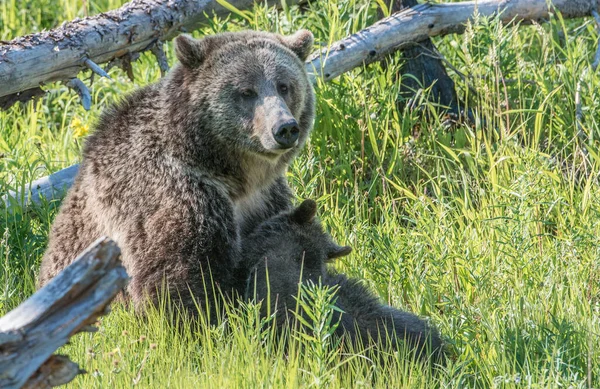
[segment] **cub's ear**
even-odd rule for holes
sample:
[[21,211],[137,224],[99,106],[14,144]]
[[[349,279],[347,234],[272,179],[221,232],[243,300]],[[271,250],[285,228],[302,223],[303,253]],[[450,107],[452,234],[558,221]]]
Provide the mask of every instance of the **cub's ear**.
[[283,43],[299,57],[304,62],[312,52],[314,43],[314,39],[313,34],[309,31],[304,29],[298,31],[292,35],[283,37]]
[[334,259],[346,256],[350,254],[352,250],[353,249],[349,246],[339,246],[335,244],[333,244],[330,248],[327,253],[327,257],[328,261],[330,261]]
[[316,214],[317,209],[317,205],[315,201],[308,199],[300,204],[293,212],[291,216],[291,220],[299,224],[305,224],[312,221]]
[[180,63],[189,68],[195,68],[201,65],[206,58],[211,48],[211,38],[209,37],[199,40],[195,39],[188,35],[180,35],[175,40],[175,50],[176,56],[180,62]]

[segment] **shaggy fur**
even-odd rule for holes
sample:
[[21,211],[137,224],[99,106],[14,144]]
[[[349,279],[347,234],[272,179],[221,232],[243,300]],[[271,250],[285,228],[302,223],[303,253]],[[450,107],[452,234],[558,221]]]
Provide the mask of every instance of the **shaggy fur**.
[[[175,40],[176,53],[180,63],[162,80],[137,91],[103,113],[93,134],[87,140],[79,175],[65,200],[52,228],[48,248],[42,261],[38,285],[44,285],[74,259],[76,255],[100,236],[105,235],[115,240],[122,250],[123,263],[131,278],[127,291],[138,309],[149,300],[155,303],[166,280],[170,296],[187,308],[194,310],[193,294],[201,307],[215,297],[211,280],[226,292],[234,286],[233,270],[240,258],[240,239],[262,221],[290,206],[290,192],[284,177],[287,166],[304,144],[312,128],[314,117],[314,95],[304,68],[304,61],[311,51],[313,39],[310,32],[302,30],[291,36],[254,32],[226,33],[197,40],[182,35]],[[290,148],[282,148],[274,139],[274,130],[281,122],[295,119],[299,133],[297,142]]]
[[425,321],[410,313],[385,305],[358,280],[327,270],[327,263],[350,253],[351,248],[338,246],[322,228],[319,222],[315,219],[316,205],[312,200],[306,200],[297,209],[281,213],[260,225],[243,243],[244,261],[251,270],[245,295],[255,297],[258,301],[264,300],[262,308],[265,315],[267,310],[266,300],[270,299],[271,309],[281,312],[277,317],[278,325],[282,326],[292,318],[287,315],[296,309],[296,298],[299,283],[304,283],[310,280],[317,283],[320,278],[323,284],[338,287],[335,304],[345,312],[341,316],[337,312],[334,318],[340,324],[337,329],[338,335],[349,337],[353,343],[361,342],[364,347],[370,344],[383,344],[397,349],[403,341],[421,357],[432,355],[438,361],[442,351],[442,343],[437,331]]

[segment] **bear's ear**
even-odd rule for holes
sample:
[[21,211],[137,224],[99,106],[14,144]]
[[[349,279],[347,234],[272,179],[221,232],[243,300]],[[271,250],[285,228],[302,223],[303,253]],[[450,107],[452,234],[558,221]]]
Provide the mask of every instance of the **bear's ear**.
[[290,36],[283,37],[283,41],[286,46],[291,50],[304,62],[312,52],[314,43],[314,39],[313,34],[309,31],[304,29],[298,31],[294,34]]
[[317,205],[315,201],[308,199],[300,204],[293,212],[291,216],[291,220],[299,224],[305,224],[312,221],[316,214],[317,209]]
[[329,249],[327,253],[327,257],[328,261],[345,256],[349,255],[353,249],[349,246],[338,246],[337,244],[333,244]]
[[210,46],[209,38],[198,40],[188,35],[180,35],[175,40],[175,51],[177,59],[186,67],[191,68],[195,68],[201,65],[208,53]]

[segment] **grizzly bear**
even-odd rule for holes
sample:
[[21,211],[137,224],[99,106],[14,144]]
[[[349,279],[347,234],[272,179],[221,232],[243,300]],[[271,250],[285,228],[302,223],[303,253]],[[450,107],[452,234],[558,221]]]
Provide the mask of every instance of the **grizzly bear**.
[[261,306],[262,314],[266,315],[268,311],[276,312],[277,326],[283,326],[295,318],[289,313],[304,314],[296,311],[299,284],[313,282],[336,288],[335,304],[343,313],[334,312],[334,321],[338,323],[336,334],[349,339],[353,343],[360,346],[379,345],[396,349],[403,342],[420,357],[439,361],[442,351],[442,342],[437,331],[425,321],[410,313],[385,305],[358,280],[350,278],[327,269],[327,264],[336,258],[348,255],[351,251],[350,247],[337,245],[324,230],[316,217],[316,202],[306,199],[298,208],[283,212],[262,223],[243,241],[244,262],[250,271],[243,294],[248,298],[263,302]]
[[291,193],[285,179],[285,172],[290,162],[306,142],[313,125],[314,115],[314,94],[303,64],[313,47],[313,36],[309,31],[301,30],[290,36],[259,32],[224,33],[197,40],[184,35],[175,39],[175,51],[179,62],[166,77],[154,84],[141,88],[105,111],[85,144],[80,171],[52,226],[47,250],[42,260],[38,285],[44,285],[74,259],[77,254],[102,235],[112,238],[121,247],[123,263],[131,278],[126,293],[138,309],[157,300],[163,293],[193,313],[197,306],[205,308],[220,294],[215,285],[226,293],[234,287],[234,270],[240,259],[240,240],[260,222],[291,206]]

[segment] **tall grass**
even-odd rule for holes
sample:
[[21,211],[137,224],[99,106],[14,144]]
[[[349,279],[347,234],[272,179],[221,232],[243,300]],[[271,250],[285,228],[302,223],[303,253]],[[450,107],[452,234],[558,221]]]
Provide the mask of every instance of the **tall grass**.
[[[450,355],[448,365],[434,372],[391,352],[390,358],[373,358],[359,350],[344,352],[323,340],[329,330],[323,326],[303,337],[293,332],[279,335],[253,304],[230,309],[227,321],[218,327],[183,322],[177,330],[160,309],[141,322],[126,308],[117,306],[101,323],[99,333],[76,336],[65,351],[89,373],[73,382],[72,387],[300,387],[600,387],[600,196],[598,182],[599,74],[587,71],[599,38],[588,20],[566,21],[556,14],[547,24],[509,28],[492,19],[477,18],[463,34],[434,40],[440,51],[455,69],[449,69],[465,107],[474,113],[473,123],[449,123],[438,106],[427,102],[428,90],[420,90],[410,105],[418,109],[397,109],[401,58],[393,57],[385,68],[376,64],[352,71],[331,82],[317,84],[317,119],[310,143],[289,170],[288,177],[297,197],[317,199],[323,222],[339,242],[353,246],[354,254],[339,261],[336,269],[364,279],[387,303],[431,318],[446,340]],[[42,100],[0,112],[0,191],[5,192],[78,161],[84,136],[102,109],[123,94],[160,78],[160,70],[150,56],[145,55],[134,65],[135,83],[131,83],[118,68],[110,71],[114,81],[96,80],[91,89],[94,103],[91,112],[83,111],[76,96],[60,84],[50,85],[48,95]],[[276,11],[258,5],[244,17],[232,16],[224,20],[211,19],[196,35],[251,28],[286,33],[305,27],[314,32],[318,45],[325,46],[374,22],[377,1],[336,0]],[[53,202],[32,212],[2,209],[0,217],[1,236],[0,313],[5,313],[34,291],[35,277],[58,202]],[[115,8],[122,1],[95,0],[31,1],[0,0],[0,40],[58,26],[62,21]],[[578,80],[582,78],[583,134],[577,134],[574,98]],[[328,306],[321,297],[314,318],[327,319]],[[286,337],[289,349],[283,348],[278,336]]]

